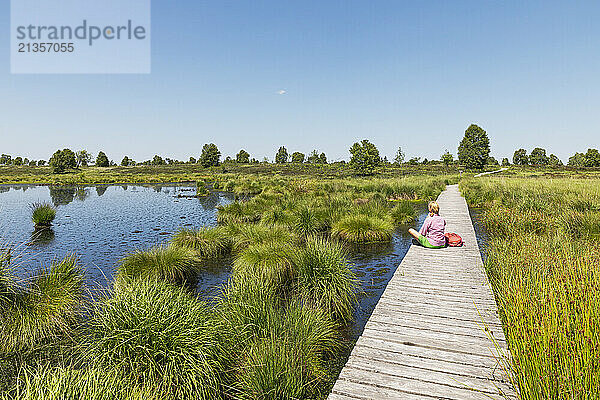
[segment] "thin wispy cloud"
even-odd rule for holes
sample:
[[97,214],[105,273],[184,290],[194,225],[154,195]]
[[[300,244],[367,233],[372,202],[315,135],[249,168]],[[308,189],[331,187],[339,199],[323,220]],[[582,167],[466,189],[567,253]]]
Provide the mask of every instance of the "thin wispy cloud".
[[287,93],[287,91],[282,89],[277,92],[279,95],[283,95]]

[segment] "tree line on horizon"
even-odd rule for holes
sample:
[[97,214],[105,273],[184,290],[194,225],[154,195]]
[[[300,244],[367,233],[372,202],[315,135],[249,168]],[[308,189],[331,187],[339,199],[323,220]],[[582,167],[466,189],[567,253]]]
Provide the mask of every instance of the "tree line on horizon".
[[[458,165],[467,169],[480,170],[490,165],[501,165],[496,159],[490,156],[489,139],[485,130],[473,123],[467,128],[458,148],[457,159],[446,149],[438,161],[425,158],[421,161],[421,157],[414,157],[406,161],[404,152],[400,146],[391,162],[385,157],[381,158],[377,147],[367,139],[354,143],[349,150],[351,157],[348,164],[360,175],[372,175],[376,168],[385,165],[412,165],[440,163],[447,167],[451,165]],[[54,153],[47,163],[54,173],[62,173],[68,170],[93,165],[100,167],[118,166],[101,150],[95,158],[85,150],[74,152],[70,149],[65,148]],[[179,164],[199,164],[206,168],[222,165],[221,153],[216,144],[208,143],[203,146],[201,154],[198,158],[190,157],[187,162],[155,155],[152,160],[137,162],[127,156],[122,159],[120,166],[150,165],[155,166]],[[556,167],[563,166],[563,162],[554,154],[547,155],[546,149],[537,147],[529,154],[522,148],[515,151],[512,158],[512,165],[540,167]],[[298,151],[289,153],[285,146],[280,146],[274,157],[274,164],[328,164],[325,153],[314,150],[308,155]],[[574,168],[589,167],[600,168],[600,153],[597,149],[589,148],[585,154],[577,152],[569,158],[567,165]],[[34,160],[2,154],[0,158],[0,165],[29,166],[46,166],[46,160]],[[242,148],[234,158],[226,157],[223,163],[258,164],[262,162],[254,158]],[[501,166],[511,166],[509,158],[502,158]],[[265,157],[262,163],[270,163],[269,159]],[[336,163],[346,164],[345,160]]]

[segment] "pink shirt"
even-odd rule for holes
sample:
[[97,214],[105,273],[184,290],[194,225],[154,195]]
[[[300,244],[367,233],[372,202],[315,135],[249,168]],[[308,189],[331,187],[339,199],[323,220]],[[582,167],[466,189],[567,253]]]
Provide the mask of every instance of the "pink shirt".
[[419,232],[419,233],[427,238],[429,242],[432,246],[443,246],[447,243],[444,235],[446,222],[443,217],[436,214],[432,215],[434,216],[428,215],[425,221]]

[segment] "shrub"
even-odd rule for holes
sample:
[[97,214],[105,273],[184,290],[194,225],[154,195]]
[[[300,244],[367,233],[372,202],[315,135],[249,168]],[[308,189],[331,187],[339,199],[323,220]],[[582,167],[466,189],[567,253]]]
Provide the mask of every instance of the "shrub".
[[56,215],[56,207],[51,204],[47,202],[38,202],[30,205],[30,209],[32,210],[32,220],[36,227],[47,227],[51,226],[54,219]]
[[164,280],[164,281],[176,284],[190,284],[195,280],[199,265],[201,261],[195,252],[189,248],[170,245],[159,245],[146,250],[137,250],[131,253],[122,259],[118,272],[116,283],[120,285],[131,279],[139,277]]

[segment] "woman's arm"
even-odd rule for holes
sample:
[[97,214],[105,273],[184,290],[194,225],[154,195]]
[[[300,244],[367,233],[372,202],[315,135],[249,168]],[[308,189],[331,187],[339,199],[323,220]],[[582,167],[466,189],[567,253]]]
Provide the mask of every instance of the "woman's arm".
[[419,231],[419,232],[422,236],[426,236],[427,233],[431,225],[431,218],[427,217],[423,225]]

